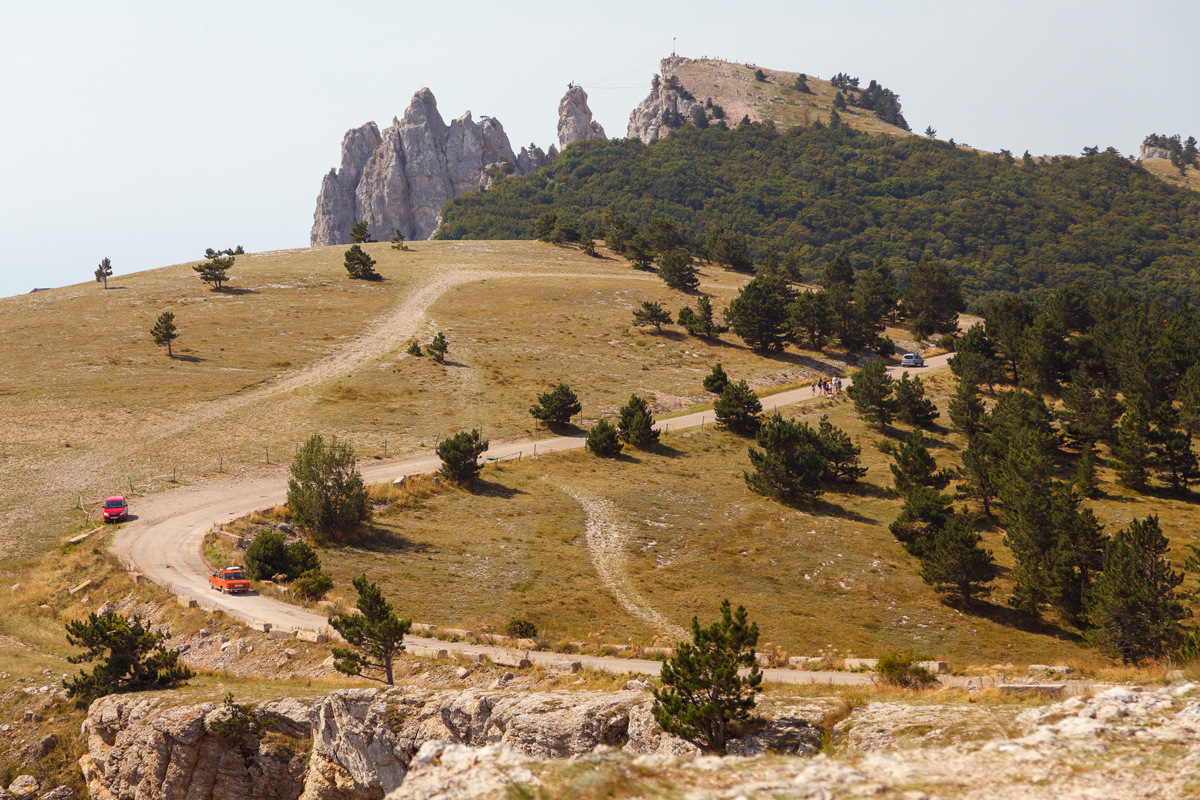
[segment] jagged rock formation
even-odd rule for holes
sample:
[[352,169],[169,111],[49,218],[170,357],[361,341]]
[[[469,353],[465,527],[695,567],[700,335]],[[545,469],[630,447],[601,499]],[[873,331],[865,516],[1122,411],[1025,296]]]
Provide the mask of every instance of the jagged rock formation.
[[380,133],[374,121],[348,132],[343,140],[341,166],[325,175],[318,198],[311,237],[313,247],[349,243],[351,226],[360,220],[367,220],[372,238],[387,242],[397,228],[409,239],[426,239],[435,231],[442,206],[451,199],[487,183],[489,167],[506,163],[523,175],[520,159],[515,155],[500,122],[485,116],[476,124],[469,111],[446,126],[438,112],[436,100],[428,88],[417,91],[403,117]]
[[564,95],[559,105],[558,138],[560,150],[575,141],[607,138],[601,125],[593,120],[591,111],[587,102],[587,94],[581,86],[572,85]]
[[690,60],[680,57],[667,57],[660,61],[660,71],[652,87],[651,93],[636,106],[631,113],[627,129],[627,138],[639,138],[645,143],[667,135],[671,129],[663,123],[663,113],[668,112],[677,113],[684,119],[690,119],[697,108],[703,109],[703,104],[694,98],[688,99],[679,90],[668,85],[675,76],[676,68]]
[[1164,148],[1149,145],[1144,142],[1139,146],[1139,160],[1159,159],[1168,160],[1172,157],[1170,151]]

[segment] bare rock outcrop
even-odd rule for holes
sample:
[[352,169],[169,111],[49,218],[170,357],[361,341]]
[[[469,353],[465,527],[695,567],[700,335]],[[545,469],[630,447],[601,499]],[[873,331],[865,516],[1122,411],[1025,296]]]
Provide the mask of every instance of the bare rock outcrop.
[[411,762],[409,774],[401,786],[386,796],[386,800],[444,800],[450,798],[486,796],[514,784],[529,786],[537,782],[525,765],[531,759],[519,751],[504,744],[495,744],[482,747],[471,747],[434,740],[425,743]]
[[264,704],[253,712],[260,721],[271,719],[270,732],[261,738],[250,735],[235,739],[213,731],[211,723],[225,713],[213,703],[168,708],[163,699],[116,694],[93,702],[83,728],[89,751],[79,760],[92,800],[131,800],[135,798],[185,798],[192,800],[222,800],[233,797],[251,800],[295,800],[301,793],[307,768],[306,748],[296,741],[309,738],[308,705],[291,700]]
[[326,175],[318,198],[310,240],[313,247],[349,243],[352,225],[366,219],[372,237],[386,242],[397,228],[409,239],[426,239],[435,231],[442,206],[451,199],[488,183],[489,167],[506,163],[522,175],[521,166],[499,121],[485,116],[476,124],[469,111],[448,125],[442,120],[433,93],[425,87],[416,93],[404,115],[381,133],[373,121],[348,132],[343,140],[341,166]]
[[678,80],[675,75],[676,68],[681,64],[686,63],[688,59],[673,56],[662,59],[660,63],[660,74],[656,75],[650,94],[637,105],[631,113],[627,129],[627,138],[638,138],[646,143],[665,136],[672,130],[663,120],[664,113],[678,114],[682,119],[690,119],[697,109],[704,109],[703,104],[694,98],[688,99],[686,87],[680,85],[672,86],[673,80]]
[[1139,160],[1161,159],[1168,160],[1172,157],[1170,151],[1164,148],[1149,145],[1144,142],[1139,146]]
[[581,86],[572,84],[561,100],[558,109],[559,118],[557,131],[560,150],[575,141],[581,141],[607,138],[601,125],[595,121],[587,102],[588,95]]

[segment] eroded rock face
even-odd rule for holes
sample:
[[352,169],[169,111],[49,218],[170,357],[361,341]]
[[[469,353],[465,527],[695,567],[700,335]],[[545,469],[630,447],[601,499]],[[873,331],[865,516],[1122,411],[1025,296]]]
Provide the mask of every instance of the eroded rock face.
[[1153,146],[1142,143],[1139,148],[1139,160],[1159,159],[1170,160],[1171,154],[1167,149]]
[[649,95],[636,106],[631,113],[627,129],[627,138],[638,138],[646,143],[665,136],[672,130],[662,122],[663,113],[669,111],[677,113],[685,120],[691,118],[697,108],[704,109],[703,103],[683,97],[679,92],[668,85],[670,79],[674,76],[676,67],[688,60],[680,57],[667,57],[660,62],[659,80]]
[[537,781],[525,765],[531,759],[519,751],[504,744],[495,744],[482,747],[471,747],[434,740],[425,743],[412,760],[409,773],[403,785],[387,795],[386,800],[432,800],[452,798],[485,796],[514,784],[529,786]]
[[428,88],[417,91],[404,115],[381,133],[373,122],[347,132],[343,141],[341,167],[325,176],[317,203],[310,240],[313,246],[350,243],[350,228],[358,221],[367,220],[372,239],[388,241],[397,228],[409,239],[426,239],[435,231],[441,207],[451,199],[486,184],[488,167],[507,161],[522,175],[521,166],[499,121],[484,116],[478,124],[468,112],[446,126],[437,108],[436,100]]
[[558,137],[560,149],[576,141],[606,138],[603,128],[599,123],[593,120],[593,116],[587,102],[588,95],[581,86],[572,85],[565,94],[559,104]]
[[161,699],[116,694],[93,702],[83,728],[89,750],[79,761],[93,800],[123,800],[135,798],[187,798],[191,800],[222,800],[235,797],[250,800],[296,800],[302,791],[307,764],[303,742],[309,737],[308,705],[291,700],[265,704],[254,712],[258,720],[272,719],[271,734],[234,740],[212,731],[209,725],[223,713],[214,703],[180,707],[165,707]]

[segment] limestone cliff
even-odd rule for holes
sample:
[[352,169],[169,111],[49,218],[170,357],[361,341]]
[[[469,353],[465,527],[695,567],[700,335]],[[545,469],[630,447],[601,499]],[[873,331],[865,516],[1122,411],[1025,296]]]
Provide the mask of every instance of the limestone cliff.
[[575,141],[607,138],[600,123],[595,122],[587,102],[588,95],[581,86],[572,85],[565,94],[559,104],[558,137],[560,150]]
[[677,113],[684,119],[690,119],[697,108],[703,108],[703,104],[695,99],[682,84],[673,85],[679,80],[675,70],[681,65],[688,63],[688,59],[673,56],[660,60],[660,72],[652,86],[651,93],[636,106],[631,113],[627,130],[627,138],[639,138],[646,143],[666,135],[671,129],[663,121],[664,113]]
[[388,241],[397,228],[409,239],[426,239],[434,232],[442,205],[451,199],[486,184],[488,167],[505,161],[521,173],[520,164],[499,121],[485,116],[476,124],[469,111],[446,126],[437,108],[436,100],[428,88],[417,91],[404,115],[381,133],[373,121],[348,132],[343,140],[341,166],[326,174],[318,197],[310,243],[316,247],[350,242],[350,228],[359,220],[367,220],[372,239]]

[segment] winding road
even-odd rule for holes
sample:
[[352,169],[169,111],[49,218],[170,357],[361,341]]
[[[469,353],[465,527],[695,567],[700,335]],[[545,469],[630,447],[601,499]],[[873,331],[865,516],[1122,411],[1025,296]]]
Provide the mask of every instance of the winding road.
[[[328,631],[326,616],[260,595],[226,596],[209,588],[209,570],[202,556],[203,538],[213,527],[285,501],[287,476],[283,468],[251,479],[231,477],[144,498],[138,505],[137,514],[115,537],[113,550],[126,567],[167,588],[173,594],[193,598],[203,607],[220,611],[248,623],[267,623],[274,629]],[[585,667],[617,673],[659,674],[661,662],[632,659],[531,652],[408,636],[405,643],[415,653],[435,653],[440,650],[486,655],[501,663],[521,656],[544,665],[561,664],[564,660],[581,661]],[[372,461],[359,465],[364,479],[368,484],[436,471],[441,461],[432,450],[389,461]],[[584,434],[535,440],[521,439],[492,444],[484,458],[501,458],[519,453],[539,455],[584,447]],[[861,684],[871,680],[868,675],[842,672],[811,672],[781,669],[764,670],[765,680],[790,683]],[[655,427],[666,432],[715,424],[712,410],[708,410],[657,421]],[[808,387],[763,397],[765,410],[816,399]],[[925,372],[946,368],[949,355],[930,357],[922,369],[888,368],[888,373],[897,378],[904,372]],[[845,389],[851,381],[843,379]]]

